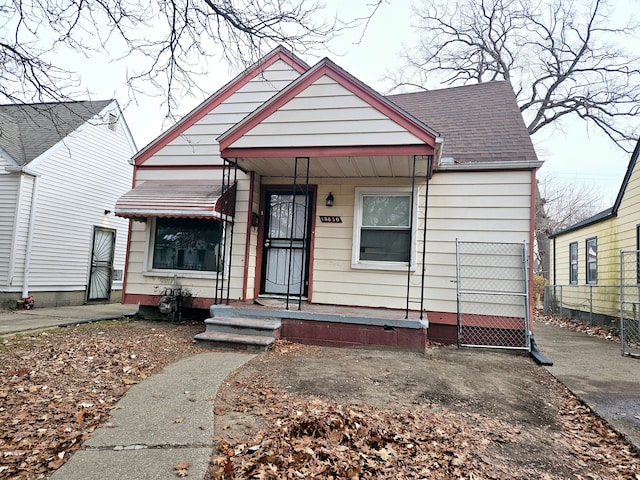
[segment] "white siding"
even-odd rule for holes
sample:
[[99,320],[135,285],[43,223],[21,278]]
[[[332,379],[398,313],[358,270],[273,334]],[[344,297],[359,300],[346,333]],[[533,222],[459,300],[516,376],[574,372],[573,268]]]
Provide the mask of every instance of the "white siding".
[[[502,242],[530,242],[530,208],[531,172],[458,172],[453,173],[437,173],[430,182],[429,191],[426,268],[425,308],[432,311],[456,312],[455,273],[455,238],[465,241]],[[357,184],[342,183],[319,185],[316,218],[321,215],[341,216],[343,224],[328,224],[316,223],[313,289],[313,302],[320,303],[397,308],[405,308],[407,271],[357,270],[351,268],[351,257],[353,226],[353,206]],[[411,276],[411,300],[419,300],[422,243],[420,232],[417,239],[417,269]],[[420,186],[419,191],[421,197],[418,215],[418,233],[423,228],[424,186]],[[324,199],[330,190],[336,199],[332,208],[324,207]],[[406,185],[406,181],[391,184],[378,181],[378,185],[393,186]],[[367,185],[376,184],[370,180]],[[416,308],[417,304],[412,303],[411,307]]]
[[19,175],[6,174],[0,173],[0,288],[7,285],[9,281],[8,277],[10,265],[10,260],[12,256],[12,246],[14,225],[16,214],[15,210],[18,194]]
[[170,142],[158,152],[144,162],[144,166],[195,165],[209,165],[222,164],[219,155],[219,148],[216,138],[226,131],[299,76],[297,72],[283,61],[279,60],[265,70],[262,74],[255,77],[200,120],[193,124],[182,134]]
[[[160,273],[151,271],[150,267],[152,254],[150,245],[148,244],[151,230],[155,224],[151,218],[146,222],[132,222],[132,233],[130,241],[129,261],[127,275],[127,295],[160,295],[163,289],[172,285],[173,275],[177,273],[177,279],[180,286],[194,297],[213,298],[215,294],[215,273],[203,274],[191,272],[187,273],[173,270]],[[229,293],[231,299],[239,299],[243,297],[243,287],[249,192],[250,185],[249,176],[245,176],[242,172],[238,172],[237,205],[236,210],[231,261],[231,281]],[[205,170],[201,169],[164,170],[139,168],[136,175],[137,183],[148,180],[182,179],[221,180],[222,171],[218,169]],[[224,291],[226,297],[226,282]],[[252,231],[252,237],[256,236]]]
[[35,180],[33,176],[25,174],[21,177],[17,208],[18,208],[14,239],[14,244],[12,256],[13,265],[10,271],[9,286],[21,289],[23,285],[25,263],[29,225]]
[[374,145],[418,144],[424,143],[404,128],[325,75],[312,84],[232,144],[231,147],[268,147]]
[[[220,170],[189,169],[190,166],[213,166],[222,164],[216,138],[234,125],[299,76],[298,72],[282,61],[277,61],[234,93],[200,120],[196,122],[183,133],[144,162],[144,166],[136,171],[136,181],[171,179],[177,180],[200,179],[220,179],[222,174]],[[144,223],[136,222],[132,223],[126,293],[132,295],[157,295],[173,281],[173,272],[162,275],[153,274],[148,268],[150,249],[147,243],[153,221]],[[249,177],[239,172],[231,268],[230,298],[239,299],[243,297],[243,288],[245,264],[245,249],[247,229],[249,188]],[[177,271],[179,284],[195,297],[213,298],[215,292],[215,275],[211,277],[181,274]],[[253,255],[250,259],[249,271],[251,276],[255,270],[255,247],[257,232],[252,228],[250,242]],[[144,167],[173,166],[182,165],[182,169],[145,169]],[[254,197],[254,212],[258,210],[259,197]],[[251,279],[247,290],[252,292],[253,284]]]
[[[114,254],[114,269],[124,269],[128,220],[105,214],[105,210],[113,211],[117,199],[131,188],[133,170],[128,162],[134,152],[122,124],[118,125],[115,131],[100,122],[88,122],[34,162],[32,168],[40,174],[37,196],[37,207],[32,244],[29,282],[30,290],[36,291],[55,290],[84,290],[88,283],[93,227],[97,226],[116,230],[116,244]],[[113,289],[121,289],[121,282],[114,282]]]

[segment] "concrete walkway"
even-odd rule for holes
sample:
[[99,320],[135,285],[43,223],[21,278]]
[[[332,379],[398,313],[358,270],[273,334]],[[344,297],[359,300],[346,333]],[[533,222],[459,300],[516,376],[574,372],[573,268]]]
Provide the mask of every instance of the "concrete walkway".
[[575,395],[621,434],[640,452],[640,360],[622,356],[620,344],[596,337],[536,321],[534,328],[534,338],[540,350],[555,363],[546,368]]
[[[255,356],[247,353],[231,352],[205,352],[184,359],[168,366],[160,372],[133,386],[117,404],[108,422],[95,430],[78,451],[59,469],[51,475],[50,480],[157,480],[178,478],[174,466],[182,462],[188,463],[188,478],[204,479],[214,446],[213,441],[214,424],[213,400],[221,383],[227,375]],[[137,305],[107,304],[89,304],[80,306],[20,310],[0,313],[0,336],[68,325],[133,316],[137,311]]]
[[6,312],[0,312],[0,336],[10,334],[60,326],[72,325],[92,321],[113,319],[134,316],[138,309],[138,305],[125,305],[118,303],[111,303],[107,304],[90,304],[78,306],[47,308],[36,308],[32,310],[18,310]]
[[118,403],[108,423],[95,430],[90,438],[84,442],[84,448],[74,453],[70,460],[51,476],[50,480],[149,480],[178,478],[173,466],[181,462],[189,462],[188,478],[204,479],[213,450],[213,435],[214,423],[213,400],[221,383],[227,375],[252,358],[252,354],[233,352],[206,352],[182,360],[168,366],[161,372],[132,387]]

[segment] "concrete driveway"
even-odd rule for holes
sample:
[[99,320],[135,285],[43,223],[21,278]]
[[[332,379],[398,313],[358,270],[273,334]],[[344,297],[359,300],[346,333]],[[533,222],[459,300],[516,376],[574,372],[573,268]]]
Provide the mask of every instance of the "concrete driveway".
[[534,338],[540,350],[555,363],[547,368],[558,380],[631,443],[640,451],[640,359],[621,356],[621,344],[549,324],[538,321],[534,326]]
[[134,315],[138,309],[138,305],[125,305],[118,303],[111,303],[107,304],[90,304],[78,306],[47,308],[36,308],[32,310],[18,310],[6,312],[0,312],[0,336],[10,334],[59,326],[64,326],[93,321],[120,318]]

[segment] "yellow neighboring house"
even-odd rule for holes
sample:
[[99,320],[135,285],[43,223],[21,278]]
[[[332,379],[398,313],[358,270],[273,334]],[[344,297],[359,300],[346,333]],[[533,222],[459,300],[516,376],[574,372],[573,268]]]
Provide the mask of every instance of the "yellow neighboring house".
[[[594,323],[608,323],[619,316],[621,273],[621,252],[625,251],[623,263],[624,284],[640,285],[640,269],[635,251],[640,249],[640,171],[636,169],[640,148],[640,139],[633,152],[623,181],[613,207],[599,213],[590,218],[550,235],[551,270],[550,280],[552,299],[547,298],[547,305],[552,302],[556,311],[588,319]],[[633,288],[634,294],[638,296],[638,288]]]

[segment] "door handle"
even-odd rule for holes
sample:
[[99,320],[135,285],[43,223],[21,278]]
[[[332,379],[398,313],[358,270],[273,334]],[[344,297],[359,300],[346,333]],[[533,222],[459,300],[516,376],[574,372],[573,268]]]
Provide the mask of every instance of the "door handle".
[[269,239],[266,239],[264,243],[264,246],[267,248],[269,248],[271,243]]

